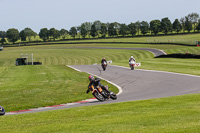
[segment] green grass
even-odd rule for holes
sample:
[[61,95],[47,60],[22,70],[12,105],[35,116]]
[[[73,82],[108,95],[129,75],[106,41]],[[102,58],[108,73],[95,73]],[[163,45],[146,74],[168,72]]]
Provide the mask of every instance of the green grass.
[[7,111],[11,111],[25,109],[40,107],[51,105],[53,105],[81,100],[87,97],[92,97],[90,96],[83,95],[86,89],[87,89],[86,85],[88,81],[86,79],[87,74],[75,72],[65,66],[20,66],[18,67],[8,67],[8,70],[5,72],[0,74],[1,76],[1,87],[0,91],[1,95],[1,105],[5,107]]
[[[200,59],[160,59],[154,58],[153,54],[147,51],[135,50],[121,50],[83,49],[77,47],[136,47],[164,49],[166,53],[186,53],[184,52],[194,53],[194,51],[199,51],[199,47],[192,47],[169,45],[128,44],[87,44],[73,45],[69,44],[61,45],[55,45],[36,46],[5,48],[0,53],[0,91],[1,95],[0,99],[0,103],[8,112],[37,107],[65,103],[92,97],[92,95],[85,94],[88,82],[87,78],[88,74],[76,72],[70,68],[66,67],[66,65],[88,64],[99,63],[102,57],[106,57],[107,60],[112,60],[114,65],[128,66],[128,60],[131,55],[135,57],[137,61],[143,64],[139,69],[147,69],[167,71],[200,75],[199,69],[200,63]],[[112,132],[168,132],[198,132],[200,127],[199,118],[199,106],[200,94],[175,97],[137,101],[113,104],[87,107],[83,107],[53,111],[0,117],[1,124],[0,125],[1,132],[11,133],[26,132]],[[34,61],[39,61],[44,64],[40,66],[15,66],[14,62],[16,58],[20,57],[21,53],[34,53]],[[117,88],[109,84],[114,91],[117,92]],[[73,49],[67,49],[70,47],[76,47]],[[107,84],[104,80],[102,84]]]
[[174,133],[174,132],[179,133],[198,133],[200,129],[200,114],[199,116],[200,110],[199,102],[200,98],[198,93],[194,95],[189,95],[166,98],[155,99],[139,101],[127,102],[112,104],[94,106],[73,108],[54,111],[50,111],[37,113],[18,115],[9,116],[1,117],[1,123],[0,127],[2,132],[11,133],[26,133],[30,132],[35,133],[43,133],[56,132],[63,133],[67,132],[74,133],[90,133],[94,132],[125,133],[136,133],[140,132],[145,133],[153,133],[157,132],[161,133],[165,132]]
[[[200,61],[197,59],[159,59],[155,59],[153,54],[149,52],[140,50],[129,50],[97,49],[68,49],[71,45],[48,45],[44,46],[35,46],[23,47],[5,48],[0,54],[0,85],[1,83],[0,91],[2,95],[0,98],[0,105],[4,106],[7,111],[13,111],[26,109],[44,106],[73,102],[91,97],[93,95],[86,95],[85,91],[87,88],[88,80],[87,78],[88,74],[81,73],[73,71],[65,65],[78,65],[99,63],[103,56],[108,60],[112,60],[114,65],[124,66],[128,67],[128,60],[132,54],[136,58],[137,62],[141,62],[142,66],[137,68],[142,69],[146,69],[168,71],[182,73],[192,74],[196,75],[200,75],[198,69],[200,66]],[[34,61],[40,61],[44,65],[32,66],[15,66],[14,62],[16,58],[20,57],[22,53],[27,54],[34,53]],[[160,45],[162,46],[141,44],[136,47],[157,47],[164,50],[169,53],[178,52],[192,51],[198,47],[169,46]],[[109,84],[109,85],[113,91],[117,92],[117,88]],[[116,45],[112,44],[107,47],[120,47],[119,43]],[[136,45],[122,44],[125,47],[132,47]],[[83,45],[88,47],[95,46],[97,44],[89,45]],[[80,47],[80,45],[73,45],[75,47]]]
[[196,41],[200,41],[200,34],[189,34],[187,35],[177,35],[161,36],[142,37],[138,37],[120,38],[102,39],[98,39],[92,40],[94,39],[88,40],[82,40],[66,41],[50,42],[47,43],[63,43],[80,42],[113,42],[111,43],[116,42],[132,42],[149,43],[176,43],[185,44],[196,45]]

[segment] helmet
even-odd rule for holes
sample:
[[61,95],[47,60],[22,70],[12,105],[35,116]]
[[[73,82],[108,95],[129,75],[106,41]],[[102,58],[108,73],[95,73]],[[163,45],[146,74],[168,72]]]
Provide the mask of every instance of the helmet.
[[94,80],[94,76],[92,75],[91,75],[87,78],[91,81]]
[[133,58],[133,56],[130,57]]
[[1,105],[0,108],[0,116],[5,114],[5,110]]

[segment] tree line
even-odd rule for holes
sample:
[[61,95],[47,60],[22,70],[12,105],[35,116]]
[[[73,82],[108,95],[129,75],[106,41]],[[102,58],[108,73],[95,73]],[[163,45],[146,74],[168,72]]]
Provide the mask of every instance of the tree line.
[[193,29],[193,32],[200,31],[200,17],[198,13],[191,13],[184,17],[183,17],[179,20],[180,19],[175,19],[173,23],[170,21],[168,17],[163,18],[160,20],[156,19],[149,22],[145,21],[138,22],[127,24],[129,25],[123,24],[121,24],[117,22],[109,23],[103,23],[99,21],[91,22],[87,22],[83,23],[79,26],[73,27],[71,27],[69,31],[65,29],[58,30],[54,28],[49,29],[45,28],[40,29],[39,35],[30,28],[26,28],[23,30],[19,32],[18,29],[13,28],[6,31],[0,31],[0,38],[1,38],[0,42],[3,44],[7,42],[6,39],[10,42],[14,43],[20,39],[22,40],[20,41],[31,41],[31,37],[35,37],[38,35],[44,41],[48,41],[52,40],[61,39],[59,38],[65,39],[69,37],[76,38],[85,38],[87,37],[92,38],[90,37],[104,38],[107,36],[111,37],[124,36],[133,36],[142,34],[143,35],[150,34],[152,35],[167,34],[175,32],[176,33],[183,33],[187,32],[190,33]]

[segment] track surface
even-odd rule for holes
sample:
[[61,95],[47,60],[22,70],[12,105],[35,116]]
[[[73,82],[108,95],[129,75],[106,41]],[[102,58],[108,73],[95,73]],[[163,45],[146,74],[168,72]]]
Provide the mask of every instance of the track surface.
[[[109,100],[104,102],[100,102],[95,99],[90,99],[83,101],[79,101],[79,102],[53,106],[35,109],[25,110],[14,112],[10,112],[5,115],[7,115],[37,112],[67,108],[77,107],[82,106],[86,106],[112,103],[129,101],[138,100],[142,100],[156,98],[167,97],[187,94],[200,93],[200,76],[194,76],[190,75],[180,74],[166,72],[152,71],[135,69],[137,70],[131,70],[128,68],[116,66],[109,65],[105,71],[103,71],[100,65],[72,65],[74,66],[69,66],[84,72],[90,73],[105,79],[116,84],[122,88],[122,92],[118,96],[118,100]],[[153,54],[158,55],[158,52]]]
[[142,100],[146,99],[157,98],[173,96],[179,95],[196,93],[200,93],[200,77],[198,76],[179,74],[167,72],[152,71],[144,70],[130,70],[129,68],[114,66],[108,66],[107,70],[103,71],[100,65],[86,65],[82,66],[73,66],[73,67],[82,71],[85,72],[94,74],[110,81],[116,84],[122,88],[123,92],[118,96],[118,100],[114,101],[116,102],[120,102],[138,100]]

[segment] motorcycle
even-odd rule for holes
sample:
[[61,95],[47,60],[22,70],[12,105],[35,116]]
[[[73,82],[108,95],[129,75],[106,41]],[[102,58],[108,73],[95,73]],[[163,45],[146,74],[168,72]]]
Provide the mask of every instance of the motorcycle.
[[[93,96],[98,100],[100,101],[104,101],[109,99],[110,97],[112,100],[116,100],[117,98],[116,94],[115,93],[110,91],[110,92],[103,89],[99,86],[96,87],[96,88],[92,85],[87,87],[90,89],[88,90],[92,91]],[[107,90],[108,90],[108,86],[105,86]]]
[[0,108],[0,116],[5,114],[5,110],[1,105]]
[[131,60],[129,63],[131,70],[134,70],[135,65],[135,61]]
[[107,66],[107,62],[105,61],[104,61],[101,66],[103,67],[101,68],[105,71]]

